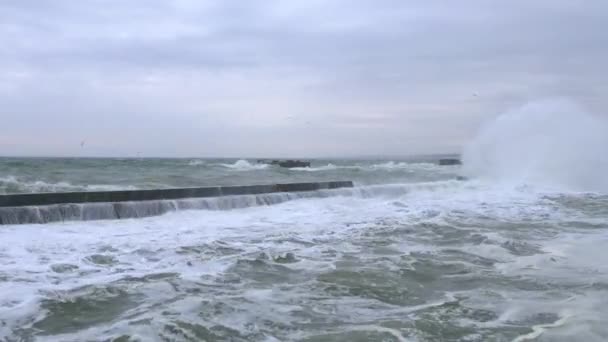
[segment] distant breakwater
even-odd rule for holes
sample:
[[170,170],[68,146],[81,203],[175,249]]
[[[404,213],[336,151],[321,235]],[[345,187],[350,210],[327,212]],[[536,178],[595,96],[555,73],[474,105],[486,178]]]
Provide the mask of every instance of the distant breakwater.
[[353,181],[334,181],[330,182],[298,183],[262,185],[185,188],[150,190],[103,191],[93,192],[37,193],[0,195],[0,225],[43,223],[66,221],[137,218],[161,215],[173,211],[195,209],[224,210],[281,203],[293,199],[312,197],[323,197],[321,192],[336,189],[353,187]]

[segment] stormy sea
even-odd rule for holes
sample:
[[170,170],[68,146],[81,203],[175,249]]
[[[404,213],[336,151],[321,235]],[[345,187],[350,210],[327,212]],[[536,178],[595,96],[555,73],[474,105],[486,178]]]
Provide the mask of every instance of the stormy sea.
[[120,220],[74,220],[44,224],[0,225],[0,341],[550,341],[605,341],[608,337],[608,157],[605,153],[608,132],[598,119],[580,112],[546,115],[538,108],[524,108],[487,123],[461,154],[463,165],[441,166],[435,161],[442,156],[378,159],[313,159],[310,167],[288,169],[259,163],[255,159],[53,158],[0,158],[0,194],[19,193],[111,190],[352,180],[355,188],[330,190],[300,196],[296,193],[269,204],[235,199],[224,205],[193,210],[175,210],[160,216]]

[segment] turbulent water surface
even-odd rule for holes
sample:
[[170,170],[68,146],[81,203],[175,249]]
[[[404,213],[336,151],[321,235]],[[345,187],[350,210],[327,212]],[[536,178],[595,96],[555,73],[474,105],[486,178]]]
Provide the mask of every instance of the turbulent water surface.
[[[0,340],[13,341],[603,341],[608,339],[608,252],[608,214],[607,161],[601,153],[590,164],[579,154],[551,153],[552,144],[531,150],[516,133],[526,135],[531,125],[516,125],[517,117],[509,117],[509,139],[501,139],[499,126],[488,127],[491,134],[481,135],[464,156],[465,166],[441,167],[424,160],[342,161],[314,161],[312,168],[287,170],[243,160],[214,160],[0,159],[0,192],[21,192],[112,189],[350,179],[356,182],[356,189],[296,195],[272,205],[227,205],[210,210],[184,210],[142,219],[67,222],[38,225],[0,225]],[[580,150],[592,148],[595,142],[587,140]],[[459,175],[469,176],[467,181],[456,180]],[[577,170],[564,172],[566,165]],[[500,152],[507,160],[495,157]]]
[[4,192],[135,188],[181,186],[201,183],[258,183],[272,180],[289,181],[354,178],[358,186],[357,191],[328,193],[321,198],[301,198],[275,205],[216,211],[204,210],[180,211],[157,217],[118,221],[67,222],[58,224],[6,226],[0,227],[0,335],[8,341],[99,341],[223,341],[506,341],[603,340],[607,335],[608,254],[603,252],[608,241],[608,197],[599,192],[561,191],[474,179],[465,182],[454,179],[464,171],[457,167],[442,167],[418,161],[323,161],[309,169],[286,170],[260,166],[244,161],[3,159],[2,164]]
[[96,191],[130,189],[152,189],[178,187],[261,184],[270,184],[290,182],[328,181],[347,179],[362,185],[384,183],[433,181],[453,177],[455,171],[449,168],[439,169],[433,168],[438,156],[432,156],[398,161],[384,160],[313,160],[310,168],[287,169],[265,164],[258,164],[256,160],[214,159],[116,159],[93,158],[85,159],[63,158],[0,158],[0,194],[7,193],[47,192],[60,191]]

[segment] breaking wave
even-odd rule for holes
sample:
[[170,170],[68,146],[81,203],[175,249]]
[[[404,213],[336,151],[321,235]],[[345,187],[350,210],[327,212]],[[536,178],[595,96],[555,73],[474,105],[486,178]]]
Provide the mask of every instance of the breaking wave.
[[337,166],[331,163],[328,164],[323,166],[313,167],[303,167],[291,168],[292,171],[301,171],[310,172],[329,171],[341,169],[356,169],[359,167],[355,166]]
[[533,103],[507,112],[483,127],[477,136],[465,150],[463,161],[465,175],[496,182],[529,185],[559,191],[608,192],[608,157],[605,153],[605,149],[608,144],[608,123],[603,119],[585,112],[575,104],[564,100],[553,100]]
[[[330,163],[323,166],[313,167],[293,168],[290,170],[299,171],[317,172],[321,171],[344,170],[376,171],[388,171],[411,170],[413,171],[418,170],[438,170],[438,164],[428,163],[398,162],[390,161],[384,163],[365,165],[357,164],[359,165],[337,165]],[[441,169],[447,169],[444,165]]]
[[220,165],[226,168],[238,171],[244,171],[261,170],[266,169],[270,167],[270,165],[266,164],[255,164],[250,162],[246,160],[239,160],[232,164],[222,164]]

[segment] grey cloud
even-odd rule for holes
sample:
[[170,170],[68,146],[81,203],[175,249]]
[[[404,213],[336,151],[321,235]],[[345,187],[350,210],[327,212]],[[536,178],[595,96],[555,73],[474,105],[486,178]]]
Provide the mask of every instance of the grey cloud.
[[[608,38],[605,21],[608,5],[605,1],[457,1],[289,1],[129,1],[7,0],[0,4],[0,94],[2,122],[17,136],[33,137],[44,132],[45,139],[68,142],[80,135],[119,136],[110,148],[100,145],[98,154],[143,149],[150,154],[174,155],[371,154],[398,154],[457,151],[473,134],[482,120],[514,105],[545,96],[570,96],[603,115],[608,101],[604,99]],[[23,143],[22,150],[0,138],[0,153],[71,154],[70,149]],[[137,139],[128,133],[137,129]],[[128,139],[138,140],[135,148]]]

